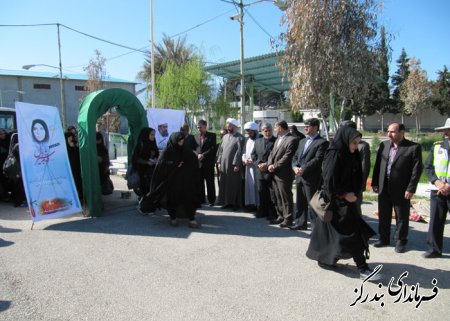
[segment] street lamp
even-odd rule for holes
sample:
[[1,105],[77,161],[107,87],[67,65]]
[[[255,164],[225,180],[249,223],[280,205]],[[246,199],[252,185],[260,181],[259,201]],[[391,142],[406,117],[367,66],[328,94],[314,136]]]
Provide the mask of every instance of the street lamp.
[[64,88],[62,70],[62,66],[60,63],[60,67],[44,64],[29,64],[31,65],[26,65],[22,66],[22,69],[28,70],[34,67],[43,66],[52,68],[57,69],[59,70],[60,90],[61,110],[61,114],[62,124],[64,131],[66,128],[66,120],[64,96]]

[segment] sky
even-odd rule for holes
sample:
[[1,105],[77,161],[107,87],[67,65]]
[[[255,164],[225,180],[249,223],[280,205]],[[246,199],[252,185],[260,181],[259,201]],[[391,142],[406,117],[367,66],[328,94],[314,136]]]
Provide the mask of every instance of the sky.
[[[87,34],[134,49],[150,50],[151,0],[0,0],[0,25],[54,24],[58,23]],[[233,4],[220,0],[154,0],[154,38],[156,43],[161,42],[163,33],[171,36],[186,35],[188,43],[198,48],[208,63],[220,63],[240,59],[240,39],[239,22],[229,19],[238,12]],[[413,56],[419,59],[431,80],[435,80],[437,71],[442,70],[444,65],[450,66],[450,40],[448,16],[450,12],[450,0],[385,0],[379,19],[391,35],[392,59],[389,73],[393,75],[397,69],[395,62],[404,47],[409,58]],[[135,80],[144,63],[145,55],[141,52],[131,50],[90,38],[61,26],[60,30],[62,65],[65,73],[83,73],[83,69],[95,55],[96,48],[107,59],[105,68],[108,76],[131,81]],[[56,25],[23,27],[0,26],[0,69],[17,70],[28,64],[44,64],[55,66],[59,65],[57,29]],[[271,1],[244,0],[244,4],[257,3],[247,6],[244,18],[244,56],[249,57],[272,52],[270,37],[276,38],[285,29],[280,23],[282,13]],[[52,67],[34,67],[33,71],[52,71]]]

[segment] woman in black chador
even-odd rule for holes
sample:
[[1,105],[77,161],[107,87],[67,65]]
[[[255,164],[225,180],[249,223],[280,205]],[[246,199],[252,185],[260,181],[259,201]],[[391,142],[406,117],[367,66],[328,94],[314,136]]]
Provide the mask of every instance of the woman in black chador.
[[[141,198],[149,192],[150,188],[150,184],[152,177],[159,155],[159,151],[156,143],[155,136],[155,131],[153,128],[145,127],[140,131],[135,149],[134,149],[132,157],[132,164],[139,174],[140,180],[139,194]],[[154,212],[154,208],[150,212]]]
[[[331,223],[325,223],[318,219],[312,232],[309,246],[306,254],[310,259],[317,260],[320,266],[324,268],[336,268],[335,263],[340,259],[346,259],[353,258],[360,273],[360,277],[364,279],[372,273],[366,262],[368,255],[368,239],[376,234],[358,214],[356,201],[361,189],[362,171],[360,158],[357,148],[362,135],[351,127],[342,127],[336,133],[335,137],[327,151],[324,159],[322,176],[323,182],[322,188],[325,200],[331,202],[333,215]],[[376,274],[370,280],[378,279],[380,275]]]
[[83,197],[81,169],[79,148],[76,144],[76,137],[74,133],[68,131],[64,133],[66,141],[67,151],[70,165],[75,184],[80,201],[82,201]]
[[159,158],[153,174],[150,191],[144,198],[141,203],[141,211],[145,212],[149,204],[167,209],[170,216],[172,226],[178,226],[177,215],[181,210],[185,212],[189,220],[189,227],[195,228],[201,226],[195,219],[195,215],[196,209],[200,207],[198,195],[198,186],[199,175],[198,160],[195,154],[188,148],[184,144],[185,135],[180,132],[172,133],[166,146]]
[[110,165],[109,154],[104,142],[102,133],[100,132],[96,132],[96,140],[97,154],[99,173],[101,186],[104,186],[110,178],[109,179],[110,174],[109,165]]

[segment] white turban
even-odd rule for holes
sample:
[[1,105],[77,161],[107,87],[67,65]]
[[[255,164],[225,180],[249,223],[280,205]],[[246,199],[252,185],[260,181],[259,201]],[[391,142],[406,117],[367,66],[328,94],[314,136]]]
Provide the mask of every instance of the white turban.
[[229,123],[237,127],[240,127],[238,121],[236,119],[232,118],[228,118],[226,121],[226,123]]
[[246,122],[244,126],[244,130],[249,130],[258,131],[259,129],[259,127],[257,123],[253,122]]

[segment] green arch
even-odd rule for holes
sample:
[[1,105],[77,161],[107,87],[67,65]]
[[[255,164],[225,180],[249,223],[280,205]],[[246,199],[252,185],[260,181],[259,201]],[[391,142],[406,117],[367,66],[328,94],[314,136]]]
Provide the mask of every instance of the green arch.
[[78,118],[78,130],[80,150],[81,167],[84,199],[87,203],[90,215],[96,217],[101,215],[102,207],[102,197],[98,170],[96,140],[96,123],[98,118],[108,111],[109,108],[116,107],[116,111],[121,115],[127,118],[129,127],[128,149],[128,160],[129,164],[137,138],[141,129],[148,126],[148,122],[146,112],[139,100],[131,93],[123,89],[117,88],[109,88],[111,89],[99,90],[94,92],[85,97],[80,106]]

